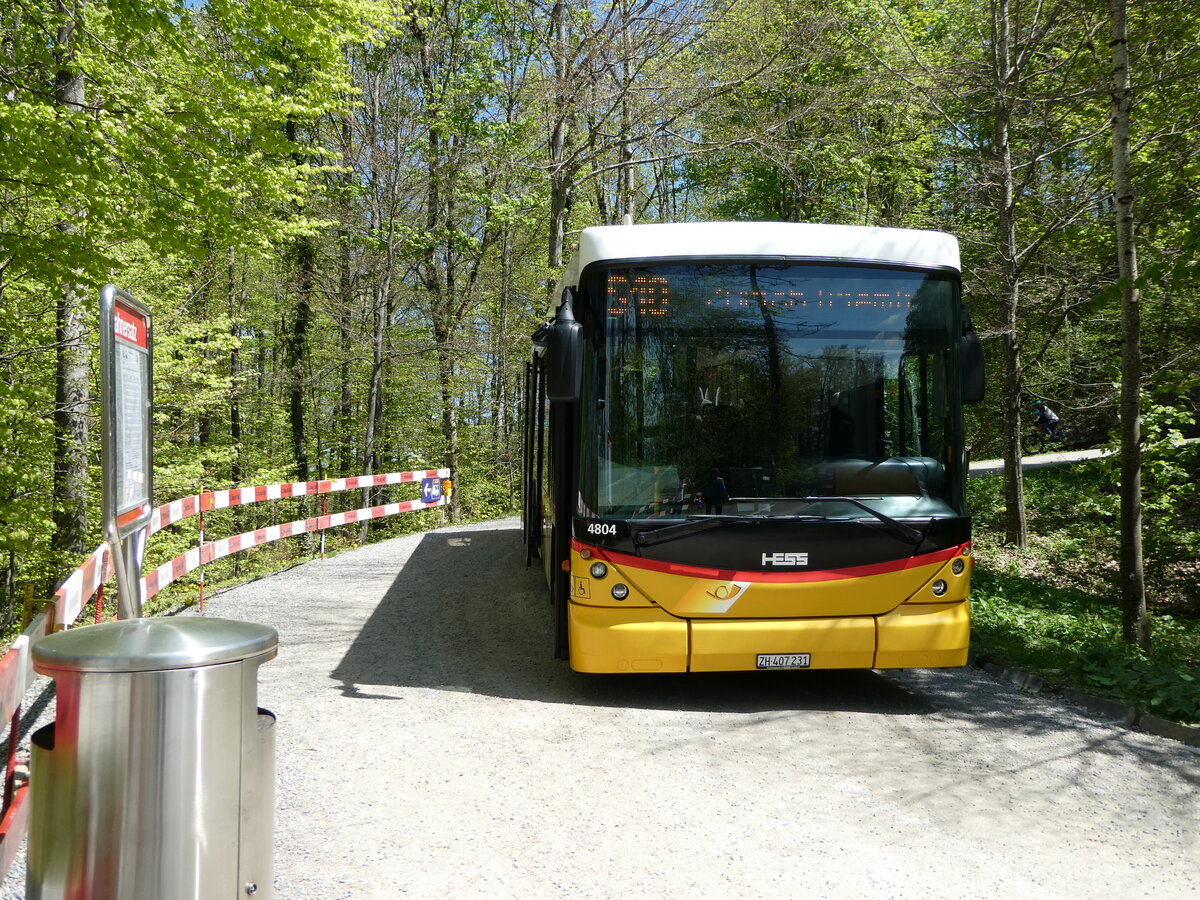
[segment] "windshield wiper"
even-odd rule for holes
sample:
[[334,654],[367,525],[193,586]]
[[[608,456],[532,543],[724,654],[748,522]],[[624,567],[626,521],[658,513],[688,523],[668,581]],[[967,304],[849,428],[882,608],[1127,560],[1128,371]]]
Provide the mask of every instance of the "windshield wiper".
[[[863,500],[882,500],[882,497],[871,497],[857,498],[845,496],[811,496],[809,497],[785,497],[733,498],[753,502],[823,503],[836,502],[846,503],[864,511],[882,523],[897,536],[916,545],[921,544],[925,538],[925,532],[936,517],[931,517],[925,525],[925,530],[918,529],[897,520],[868,506]],[[834,518],[826,515],[812,516],[798,515],[800,516],[774,516],[770,518],[781,520],[792,520],[807,519],[830,520]]]
[[[798,502],[841,502],[848,503],[864,511],[882,523],[895,534],[918,547],[925,539],[925,531],[910,526],[872,508],[859,499],[845,496],[800,497]],[[931,517],[926,524],[926,529],[935,520]],[[883,499],[874,497],[865,499]]]
[[746,522],[748,517],[728,515],[708,515],[704,516],[689,516],[686,522],[635,532],[634,542],[638,547],[650,546],[720,527],[729,522]]

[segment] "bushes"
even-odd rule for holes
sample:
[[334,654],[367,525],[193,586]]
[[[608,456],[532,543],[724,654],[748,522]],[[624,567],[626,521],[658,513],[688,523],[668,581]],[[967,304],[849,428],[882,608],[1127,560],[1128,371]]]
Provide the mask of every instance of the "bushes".
[[1152,650],[1148,653],[1123,643],[1116,560],[1118,552],[1115,466],[1109,461],[1028,472],[1026,478],[1031,541],[1022,551],[1002,545],[1003,517],[1002,480],[997,477],[972,480],[969,490],[975,522],[977,564],[972,585],[973,646],[977,655],[1036,671],[1047,679],[1120,700],[1167,718],[1200,725],[1200,613],[1191,548],[1196,534],[1188,522],[1196,498],[1193,485],[1182,485],[1178,467],[1192,464],[1177,451],[1173,458],[1169,436],[1160,444],[1148,441],[1148,506],[1157,512],[1147,518],[1147,566],[1152,618]]
[[1047,679],[1118,699],[1161,716],[1188,723],[1200,724],[1200,684],[1193,673],[1200,669],[1200,623],[1158,615],[1153,623],[1154,645],[1150,655],[1121,641],[1121,611],[1113,599],[1047,583],[1027,574],[1005,574],[985,555],[975,570],[972,599],[973,643],[976,655],[1035,671]]

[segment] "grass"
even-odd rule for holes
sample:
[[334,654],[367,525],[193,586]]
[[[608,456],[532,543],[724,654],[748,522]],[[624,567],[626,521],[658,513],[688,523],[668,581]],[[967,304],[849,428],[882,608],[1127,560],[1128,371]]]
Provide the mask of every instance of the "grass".
[[1194,536],[1176,524],[1146,542],[1157,554],[1147,562],[1153,648],[1148,652],[1124,643],[1117,574],[1118,541],[1115,508],[1108,486],[1111,473],[1099,464],[1026,473],[1026,491],[1030,537],[1027,547],[1019,550],[1003,544],[1003,481],[997,476],[972,480],[970,491],[975,524],[976,566],[972,589],[973,649],[979,658],[1036,672],[1048,681],[1127,702],[1135,707],[1185,724],[1200,725],[1200,606],[1193,564],[1189,558],[1171,559],[1172,554],[1190,546]]

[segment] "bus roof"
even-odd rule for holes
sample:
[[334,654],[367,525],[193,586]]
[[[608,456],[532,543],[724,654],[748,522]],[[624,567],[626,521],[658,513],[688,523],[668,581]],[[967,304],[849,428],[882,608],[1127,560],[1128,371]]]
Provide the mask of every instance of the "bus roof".
[[716,222],[597,226],[581,231],[578,249],[565,271],[559,287],[578,284],[579,276],[587,266],[600,261],[641,261],[752,257],[837,260],[897,264],[960,270],[959,246],[955,236],[933,231],[842,225],[766,222]]

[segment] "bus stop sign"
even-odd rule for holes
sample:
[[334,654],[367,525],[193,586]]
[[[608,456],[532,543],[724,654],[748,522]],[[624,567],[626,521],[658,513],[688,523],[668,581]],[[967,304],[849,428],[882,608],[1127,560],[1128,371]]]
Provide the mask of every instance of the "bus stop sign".
[[151,365],[152,347],[151,316],[148,309],[126,293],[109,284],[101,293],[101,372],[104,470],[104,515],[107,528],[113,528],[122,539],[150,523],[152,495],[152,369]]
[[442,483],[441,478],[423,478],[421,484],[421,501],[427,503],[433,503],[439,501],[442,497]]
[[100,376],[102,403],[103,514],[106,538],[110,544],[118,587],[118,617],[124,619],[141,617],[142,590],[140,580],[142,552],[152,513],[153,481],[152,436],[152,371],[153,333],[150,310],[130,295],[109,284],[101,291],[100,318]]

